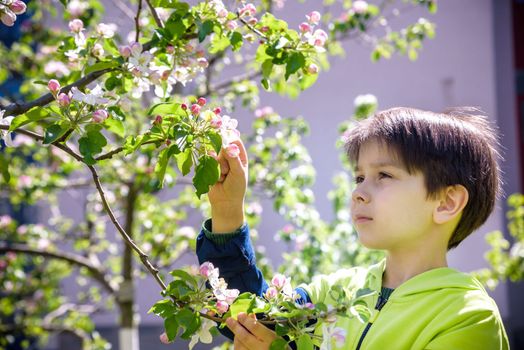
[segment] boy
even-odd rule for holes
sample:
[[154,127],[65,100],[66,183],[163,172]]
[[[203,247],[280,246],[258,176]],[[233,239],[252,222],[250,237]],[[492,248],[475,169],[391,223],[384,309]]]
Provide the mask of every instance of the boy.
[[[359,267],[340,270],[330,276],[318,276],[309,285],[301,285],[296,291],[301,297],[298,302],[333,303],[326,291],[334,283],[372,289],[378,291],[366,301],[374,314],[366,325],[353,318],[338,318],[337,325],[347,331],[346,343],[338,349],[456,349],[493,350],[509,348],[507,337],[496,305],[477,280],[468,275],[447,267],[446,254],[485,222],[492,210],[500,187],[496,136],[484,117],[470,114],[474,109],[458,109],[445,113],[435,113],[408,108],[393,108],[379,113],[359,123],[350,132],[346,146],[348,156],[355,169],[355,188],[352,194],[351,212],[353,224],[363,245],[369,248],[386,250],[386,260],[368,268]],[[210,189],[209,198],[212,209],[212,218],[206,221],[197,240],[197,252],[200,262],[209,261],[219,268],[229,287],[262,295],[268,287],[256,265],[247,227],[244,223],[243,203],[247,182],[247,155],[241,141],[237,141],[218,155],[222,174],[219,182]],[[253,318],[242,313],[237,320],[227,319],[227,325],[234,334],[235,349],[266,349],[277,336]]]

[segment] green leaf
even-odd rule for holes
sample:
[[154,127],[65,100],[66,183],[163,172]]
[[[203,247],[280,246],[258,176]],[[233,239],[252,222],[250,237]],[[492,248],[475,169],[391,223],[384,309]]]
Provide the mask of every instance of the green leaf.
[[270,81],[266,78],[263,78],[261,81],[261,83],[263,87],[266,91],[271,91],[271,85]]
[[171,282],[170,282],[167,288],[166,287],[166,292],[168,295],[172,295],[176,297],[178,299],[182,299],[195,291],[184,281],[180,280],[175,280]]
[[147,134],[143,135],[139,135],[135,137],[133,136],[128,136],[125,141],[124,146],[124,155],[127,155],[137,150],[143,143],[148,141],[152,138],[150,134]]
[[198,289],[198,284],[196,280],[192,275],[187,272],[183,270],[174,270],[169,273],[174,277],[177,277],[186,282],[188,282],[195,288],[193,289]]
[[213,21],[209,20],[206,20],[206,21],[199,25],[198,37],[199,41],[199,42],[203,42],[205,40],[206,36],[213,32]]
[[117,87],[122,85],[122,80],[114,76],[110,76],[105,82],[105,87],[109,92]]
[[189,339],[200,327],[201,322],[200,317],[198,314],[187,308],[185,308],[179,311],[176,316],[178,324],[185,329],[184,333],[180,336],[184,339]]
[[166,329],[166,334],[169,340],[169,341],[173,341],[175,339],[178,332],[179,325],[177,319],[176,315],[169,317],[165,319],[164,323],[165,331]]
[[161,188],[163,185],[165,174],[169,161],[172,155],[181,152],[176,144],[173,144],[167,148],[163,149],[160,153],[159,158],[154,171],[160,184]]
[[117,67],[120,64],[116,61],[105,61],[103,62],[98,62],[86,68],[84,74],[88,74],[95,71],[104,70],[104,69]]
[[231,316],[235,319],[237,319],[238,314],[242,312],[247,313],[251,305],[252,300],[251,298],[247,299],[244,299],[239,297],[230,306],[230,310]]
[[104,121],[104,125],[106,128],[108,130],[123,138],[125,135],[125,128],[123,122],[120,120],[115,119],[111,118],[109,118]]
[[210,53],[215,54],[219,52],[223,51],[230,45],[230,41],[228,37],[224,36],[215,35],[211,41],[211,45],[209,51]]
[[303,90],[305,90],[311,86],[315,83],[319,75],[320,74],[308,74],[302,76],[299,81],[300,87]]
[[110,106],[108,109],[108,111],[113,119],[124,121],[126,116],[120,108],[121,107],[115,106]]
[[164,102],[155,105],[152,107],[150,109],[147,113],[149,115],[157,115],[176,114],[180,112],[182,110],[179,103],[168,102]]
[[91,129],[81,138],[79,140],[79,148],[80,152],[84,157],[85,162],[90,166],[96,162],[93,156],[101,152],[104,146],[107,145],[107,140],[99,131],[95,129]]
[[264,62],[262,65],[262,73],[264,78],[270,78],[271,72],[272,74],[273,66],[272,59],[269,59],[265,61]]
[[168,39],[175,40],[181,38],[185,32],[186,32],[187,28],[186,24],[182,17],[178,15],[171,17],[167,22],[165,26],[166,29],[169,33],[170,38]]
[[222,138],[220,134],[218,132],[214,131],[209,131],[207,134],[208,137],[212,144],[213,148],[218,155],[220,151],[222,146]]
[[298,339],[296,343],[297,343],[297,350],[313,350],[314,348],[314,346],[313,342],[311,338],[308,334],[302,334]]
[[164,299],[156,303],[152,306],[148,312],[149,313],[153,313],[160,317],[165,318],[175,314],[177,310],[175,306],[173,305],[173,301],[168,299]]
[[289,77],[289,76],[295,73],[300,69],[304,67],[305,63],[305,58],[303,54],[295,52],[291,54],[286,65],[286,70],[285,77],[286,81]]
[[287,341],[281,338],[278,338],[271,343],[269,350],[279,350],[286,349],[288,344]]
[[180,153],[176,155],[176,159],[178,168],[181,172],[183,176],[186,176],[190,171],[193,164],[192,157],[192,149],[188,147],[185,151]]
[[69,128],[70,127],[69,123],[58,122],[58,123],[53,124],[46,128],[43,143],[45,144],[49,144],[55,141],[61,137],[63,135],[64,135]]
[[49,112],[42,108],[36,107],[23,114],[15,117],[12,121],[9,130],[10,132],[24,125],[44,119],[49,116]]
[[238,50],[242,47],[243,43],[243,37],[239,32],[233,31],[230,38],[230,42],[232,47],[233,52]]
[[196,190],[196,194],[200,200],[201,195],[207,193],[209,190],[209,186],[213,185],[218,181],[219,177],[219,166],[217,161],[212,157],[205,155],[200,157],[198,165],[196,166],[195,173],[193,180],[193,184]]
[[176,9],[177,12],[182,12],[182,15],[183,14],[187,13],[189,9],[189,5],[188,4],[184,2],[180,2],[179,0],[152,0],[151,2],[153,6],[153,7],[172,8]]
[[5,183],[7,183],[10,181],[9,164],[8,160],[5,157],[4,153],[0,153],[0,170]]

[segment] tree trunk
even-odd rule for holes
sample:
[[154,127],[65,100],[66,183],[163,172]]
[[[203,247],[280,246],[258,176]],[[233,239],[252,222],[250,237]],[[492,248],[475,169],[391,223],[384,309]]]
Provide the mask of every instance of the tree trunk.
[[[130,246],[124,243],[124,248],[122,264],[122,272],[123,282],[121,283],[119,296],[120,318],[119,339],[119,350],[140,350],[137,318],[135,315],[135,289],[133,271],[133,252]],[[129,236],[133,239],[133,224],[135,205],[137,194],[134,182],[129,184],[126,207],[126,216],[125,229]]]

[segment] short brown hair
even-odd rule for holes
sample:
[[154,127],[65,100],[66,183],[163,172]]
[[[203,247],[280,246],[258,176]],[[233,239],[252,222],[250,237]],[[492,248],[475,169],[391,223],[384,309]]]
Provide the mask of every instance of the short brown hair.
[[500,171],[497,161],[499,157],[497,136],[486,117],[477,109],[470,107],[453,108],[442,113],[437,113],[410,108],[399,107],[382,111],[360,122],[348,132],[346,146],[347,156],[352,164],[357,164],[360,146],[367,141],[374,139],[384,142],[395,150],[409,173],[419,171],[424,175],[428,198],[435,196],[446,187],[461,184],[468,190],[469,199],[463,211],[462,216],[448,243],[448,250],[455,247],[470,234],[486,221],[493,209],[501,188]]

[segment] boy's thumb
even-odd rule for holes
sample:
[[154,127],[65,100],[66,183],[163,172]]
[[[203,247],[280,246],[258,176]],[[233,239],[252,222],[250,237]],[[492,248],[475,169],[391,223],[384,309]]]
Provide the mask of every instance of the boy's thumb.
[[239,155],[240,155],[240,150],[238,146],[234,143],[231,143],[225,147],[224,152],[228,161],[230,168],[230,172],[232,172],[236,174],[240,174],[244,171],[242,165]]

